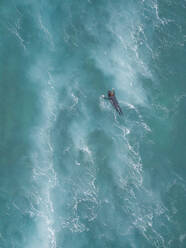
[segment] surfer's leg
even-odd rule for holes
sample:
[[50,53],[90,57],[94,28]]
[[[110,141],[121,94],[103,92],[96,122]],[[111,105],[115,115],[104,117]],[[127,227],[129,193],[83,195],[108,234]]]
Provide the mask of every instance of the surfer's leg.
[[122,110],[118,104],[118,108],[117,108],[120,115],[124,114],[123,113]]

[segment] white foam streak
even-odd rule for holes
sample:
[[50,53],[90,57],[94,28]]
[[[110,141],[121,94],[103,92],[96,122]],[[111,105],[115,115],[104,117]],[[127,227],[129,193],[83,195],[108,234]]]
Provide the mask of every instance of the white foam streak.
[[16,36],[20,42],[21,46],[23,47],[24,51],[26,51],[26,47],[24,39],[22,38],[19,32],[21,28],[21,18],[17,18],[19,19],[14,23],[16,24],[9,24],[7,28],[8,28],[8,30]]
[[40,27],[42,31],[43,31],[46,36],[48,41],[49,41],[51,49],[54,50],[54,46],[55,48],[54,43],[54,42],[51,34],[44,24],[42,20],[42,18],[40,14],[38,20],[39,18],[39,21]]
[[[30,71],[35,72],[32,76],[33,80],[40,80],[40,85],[42,85],[41,103],[42,103],[42,117],[40,121],[40,126],[36,129],[32,135],[32,139],[35,144],[35,151],[32,156],[34,165],[33,172],[33,178],[37,187],[34,191],[37,209],[33,206],[32,212],[37,216],[37,220],[38,234],[40,241],[35,241],[34,243],[35,247],[52,248],[56,248],[56,240],[54,226],[54,212],[53,203],[51,197],[51,193],[52,189],[56,186],[57,182],[57,176],[54,169],[53,164],[53,146],[51,142],[50,134],[56,119],[56,105],[55,98],[56,100],[55,82],[50,72],[48,72],[48,76],[43,77],[41,68],[40,67],[40,62]],[[27,247],[32,248],[32,244]]]

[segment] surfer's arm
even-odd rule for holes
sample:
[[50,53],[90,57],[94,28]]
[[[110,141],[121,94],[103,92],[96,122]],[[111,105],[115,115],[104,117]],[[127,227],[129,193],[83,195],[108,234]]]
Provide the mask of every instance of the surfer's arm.
[[110,98],[103,95],[102,94],[102,98],[108,100],[110,100]]

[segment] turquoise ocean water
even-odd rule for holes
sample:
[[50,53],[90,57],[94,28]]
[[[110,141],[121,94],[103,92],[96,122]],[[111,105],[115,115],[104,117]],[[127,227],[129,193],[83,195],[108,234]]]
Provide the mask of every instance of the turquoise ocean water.
[[[186,0],[180,0],[124,0],[23,0],[10,1],[0,0],[0,248],[151,248],[186,248],[186,80]],[[114,111],[110,103],[101,98],[110,88],[114,88],[124,115],[120,116]]]

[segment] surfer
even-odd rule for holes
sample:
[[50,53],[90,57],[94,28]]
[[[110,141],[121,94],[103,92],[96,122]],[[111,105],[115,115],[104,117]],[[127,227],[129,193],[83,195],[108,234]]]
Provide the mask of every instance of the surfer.
[[121,109],[116,98],[114,89],[110,90],[108,92],[108,97],[106,97],[103,95],[101,96],[105,99],[110,100],[111,103],[116,110],[120,115],[123,114],[122,110]]

